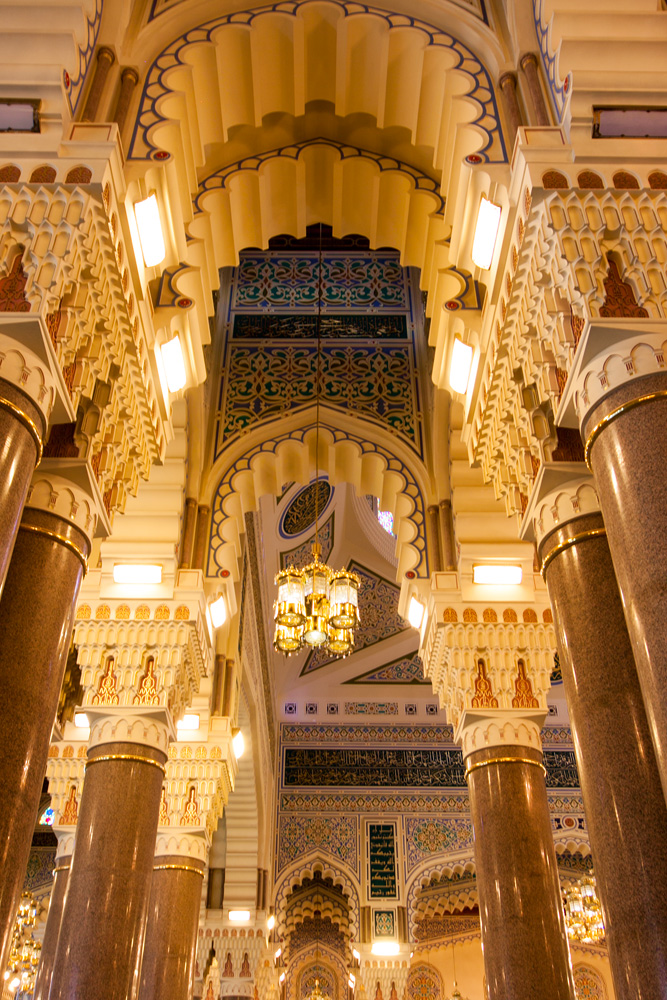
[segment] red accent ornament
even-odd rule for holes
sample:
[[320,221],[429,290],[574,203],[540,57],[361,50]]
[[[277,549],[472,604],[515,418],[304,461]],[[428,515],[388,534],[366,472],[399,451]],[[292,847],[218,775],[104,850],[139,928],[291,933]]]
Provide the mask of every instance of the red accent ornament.
[[164,150],[156,150],[153,154],[153,160],[163,161],[169,159],[171,155],[168,151]]
[[477,154],[471,154],[466,157],[466,162],[472,165],[476,165],[482,163],[482,157]]
[[445,303],[445,308],[449,311],[456,311],[461,308],[461,304],[456,300],[450,300]]
[[177,306],[181,308],[188,308],[193,305],[193,301],[189,298],[184,297],[177,300]]
[[230,571],[226,569],[222,569],[224,570],[221,570],[220,575],[222,578],[226,578],[230,576]]
[[570,76],[568,75],[565,80],[563,86],[563,91],[565,95],[569,92],[570,84]]
[[67,70],[63,70],[63,78],[64,86],[69,89],[70,83],[70,76]]
[[415,572],[410,570],[405,573],[405,578],[409,580],[415,579],[416,574],[415,573]]

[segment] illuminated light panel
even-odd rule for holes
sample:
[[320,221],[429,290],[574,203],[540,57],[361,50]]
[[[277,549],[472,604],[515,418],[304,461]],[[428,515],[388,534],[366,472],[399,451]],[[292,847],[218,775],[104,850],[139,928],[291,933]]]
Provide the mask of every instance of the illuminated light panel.
[[245,747],[245,743],[242,731],[238,730],[234,735],[232,739],[232,747],[237,760],[243,755]]
[[486,197],[482,197],[479,208],[472,250],[472,261],[478,267],[485,270],[490,269],[492,261],[499,229],[502,211],[501,207],[490,201]]
[[217,628],[223,625],[227,618],[227,607],[225,597],[221,595],[209,605],[210,614],[213,627]]
[[522,580],[522,566],[514,564],[478,564],[473,566],[473,583],[500,586],[513,586],[521,584]]
[[279,983],[281,983],[282,984],[285,980],[285,973],[283,972],[279,978]]
[[274,956],[274,960],[276,960],[277,961],[280,957],[282,953],[282,948],[278,948],[275,953]]
[[175,393],[185,387],[187,378],[182,347],[178,334],[171,340],[162,345],[160,349],[169,392]]
[[246,922],[250,920],[250,911],[246,910],[230,910],[229,913],[229,920],[232,922]]
[[463,394],[467,392],[472,367],[473,357],[473,347],[464,343],[459,338],[455,338],[453,345],[449,373],[449,385],[453,391]]
[[139,233],[143,257],[146,267],[151,267],[160,264],[165,259],[166,251],[158,203],[155,192],[143,200],[134,204],[135,216]]
[[84,713],[75,713],[74,718],[74,724],[76,728],[89,729],[90,725],[88,716]]
[[194,731],[199,730],[200,718],[198,714],[185,714],[176,724],[176,728],[179,732]]
[[394,956],[398,954],[400,950],[400,946],[397,942],[387,941],[377,941],[373,943],[371,950],[372,954],[382,956]]
[[275,925],[275,917],[272,913],[272,915],[270,915],[267,921],[267,927],[270,932],[274,927]]
[[162,582],[162,566],[158,564],[115,564],[113,568],[113,579],[115,583],[126,584],[158,584]]
[[421,627],[425,610],[425,606],[415,597],[411,597],[408,609],[408,620],[411,626],[417,629]]
[[353,949],[353,956],[355,960],[359,961],[361,956],[360,955],[359,951],[355,949]]

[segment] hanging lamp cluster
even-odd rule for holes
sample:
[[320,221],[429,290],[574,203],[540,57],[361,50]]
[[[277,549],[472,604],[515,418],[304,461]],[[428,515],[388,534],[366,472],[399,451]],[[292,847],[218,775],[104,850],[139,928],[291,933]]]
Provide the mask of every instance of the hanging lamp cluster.
[[304,569],[297,569],[291,566],[278,573],[275,579],[278,589],[277,599],[274,604],[274,618],[275,626],[274,645],[277,650],[288,655],[308,646],[314,648],[323,647],[338,657],[347,655],[354,647],[354,629],[359,625],[358,594],[360,579],[355,573],[345,570],[335,571],[320,560],[321,550],[319,543],[315,542],[312,548],[313,559]]
[[563,893],[563,901],[567,933],[570,940],[587,943],[597,943],[605,939],[605,930],[602,915],[602,908],[597,893],[596,882],[592,869],[590,873],[582,877],[579,881]]
[[289,656],[305,647],[323,648],[340,658],[350,653],[354,645],[354,630],[360,623],[358,603],[359,576],[353,572],[346,570],[335,571],[321,561],[321,546],[319,542],[319,439],[320,417],[322,276],[322,227],[320,224],[319,251],[317,332],[316,421],[315,458],[316,469],[315,484],[315,540],[312,547],[312,560],[303,570],[291,566],[280,571],[275,578],[278,591],[274,606],[274,649]]

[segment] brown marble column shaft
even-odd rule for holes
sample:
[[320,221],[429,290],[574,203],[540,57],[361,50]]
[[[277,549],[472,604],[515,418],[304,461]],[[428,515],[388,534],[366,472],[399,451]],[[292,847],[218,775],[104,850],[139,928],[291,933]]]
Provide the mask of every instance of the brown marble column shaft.
[[431,568],[433,572],[441,571],[443,567],[440,541],[439,520],[439,509],[437,505],[429,505],[427,509],[426,524],[426,532],[427,546]]
[[667,811],[618,588],[601,514],[593,513],[562,524],[543,539],[540,550],[559,639],[560,659],[598,885],[604,912],[607,942],[617,1000],[650,1000],[665,995],[667,977]]
[[539,76],[539,64],[536,54],[532,52],[528,52],[522,58],[520,64],[526,79],[535,117],[535,123],[539,126],[550,126],[550,121],[548,111],[545,103]]
[[27,506],[23,513],[0,605],[0,823],[0,924],[1,942],[0,967],[4,969],[11,940],[12,928],[24,880],[46,767],[49,744],[70,643],[76,599],[84,573],[84,561],[89,551],[89,539],[74,525],[60,516]]
[[234,699],[234,685],[236,670],[235,661],[231,658],[226,660],[223,697],[221,714],[228,717],[232,716],[234,707],[233,703]]
[[126,121],[132,97],[139,78],[138,73],[132,67],[125,67],[121,73],[121,84],[112,118],[112,119],[118,126],[121,136]]
[[516,78],[514,73],[508,72],[502,74],[498,81],[501,92],[502,101],[508,128],[508,147],[510,154],[514,145],[518,128],[523,124],[517,96],[516,85]]
[[54,881],[51,893],[44,937],[42,943],[41,955],[36,978],[33,1000],[48,1000],[50,986],[63,909],[64,900],[67,886],[71,856],[56,858],[54,873]]
[[115,56],[112,50],[106,46],[102,46],[98,50],[91,84],[82,116],[82,121],[95,121],[109,71],[115,60]]
[[182,534],[181,553],[179,568],[190,568],[192,559],[195,530],[197,515],[197,501],[193,498],[186,498],[185,505]]
[[208,505],[199,505],[197,515],[197,520],[195,538],[191,567],[195,569],[203,569],[206,549],[208,522],[211,509]]
[[2,592],[15,540],[33,472],[41,457],[43,440],[46,428],[43,415],[35,403],[23,392],[7,380],[0,378],[0,595]]
[[194,985],[194,967],[200,906],[203,887],[204,864],[196,859],[173,855],[155,857],[148,918],[141,973],[139,1000],[190,1000]]
[[475,854],[485,970],[489,1000],[572,1000],[574,993],[546,789],[541,753],[533,748],[511,745],[496,746],[473,752],[466,759],[467,775],[475,840]]
[[154,859],[155,843],[166,754],[160,750],[143,744],[115,742],[99,744],[89,751],[74,848],[51,985],[50,1000],[133,1000],[137,995]]
[[[667,604],[667,489],[665,440],[667,435],[667,374],[655,374],[623,384],[603,398],[585,418],[582,430],[606,528],[609,546],[621,595],[664,791],[667,798],[667,617],[664,610]],[[639,397],[656,397],[651,400],[635,405]]]
[[443,551],[443,569],[448,570],[454,570],[456,567],[455,543],[451,499],[445,499],[440,501],[439,507],[440,519],[440,534]]

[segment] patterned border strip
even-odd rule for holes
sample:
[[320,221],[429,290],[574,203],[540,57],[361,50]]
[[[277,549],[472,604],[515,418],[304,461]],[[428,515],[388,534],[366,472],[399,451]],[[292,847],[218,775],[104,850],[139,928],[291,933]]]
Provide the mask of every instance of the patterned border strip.
[[65,73],[65,90],[70,112],[73,116],[77,109],[95,48],[101,24],[104,0],[96,0],[95,10],[91,18],[87,19],[87,42],[85,48],[79,47],[78,52],[78,65],[76,77]]

